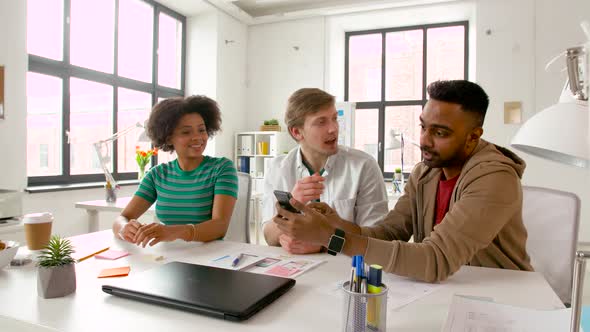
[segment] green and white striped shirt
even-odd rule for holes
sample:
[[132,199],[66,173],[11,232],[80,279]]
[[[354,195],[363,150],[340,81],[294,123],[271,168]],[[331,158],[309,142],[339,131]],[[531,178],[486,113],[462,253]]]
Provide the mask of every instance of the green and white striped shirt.
[[156,202],[156,214],[161,222],[168,225],[175,224],[197,224],[211,219],[214,196],[221,194],[238,198],[238,182],[236,169],[232,161],[223,157],[219,158],[204,156],[204,159],[196,169],[191,171],[184,171],[180,168],[177,160],[164,164],[160,164],[150,169],[141,182],[139,187],[135,194],[151,203]]

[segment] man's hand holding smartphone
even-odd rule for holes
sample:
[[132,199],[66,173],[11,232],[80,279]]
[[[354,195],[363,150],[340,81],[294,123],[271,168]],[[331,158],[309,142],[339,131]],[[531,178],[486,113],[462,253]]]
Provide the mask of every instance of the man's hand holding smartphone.
[[286,210],[295,213],[301,213],[301,212],[292,206],[289,199],[293,198],[290,192],[275,190],[274,189],[274,194],[280,206]]

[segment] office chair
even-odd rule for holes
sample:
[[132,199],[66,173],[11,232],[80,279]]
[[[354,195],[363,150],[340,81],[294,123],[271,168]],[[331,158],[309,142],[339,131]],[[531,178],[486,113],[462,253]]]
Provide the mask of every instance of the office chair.
[[569,305],[571,300],[572,288],[573,268],[577,245],[580,210],[580,200],[578,196],[572,193],[540,187],[523,186],[523,221],[528,233],[526,248],[531,259],[531,263],[535,271],[542,273],[545,278],[564,304]]
[[249,223],[250,217],[250,206],[252,186],[252,180],[249,174],[247,173],[238,172],[238,184],[239,188],[238,192],[238,196],[226,235],[225,235],[224,239],[237,242],[249,243],[250,241]]

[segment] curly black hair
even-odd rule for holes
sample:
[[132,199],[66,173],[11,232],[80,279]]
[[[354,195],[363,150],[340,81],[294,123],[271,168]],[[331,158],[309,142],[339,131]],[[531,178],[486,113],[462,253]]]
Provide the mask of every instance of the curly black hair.
[[184,98],[180,97],[168,98],[158,103],[153,107],[147,122],[146,131],[154,146],[163,151],[174,151],[173,145],[167,143],[182,116],[192,113],[197,113],[203,118],[209,138],[213,136],[221,129],[221,113],[216,101],[203,95],[196,95]]
[[476,114],[477,126],[483,126],[484,121],[487,109],[489,105],[489,98],[485,91],[478,84],[465,80],[444,80],[442,81],[436,81],[428,85],[427,90],[430,98],[445,102],[459,104],[464,111]]

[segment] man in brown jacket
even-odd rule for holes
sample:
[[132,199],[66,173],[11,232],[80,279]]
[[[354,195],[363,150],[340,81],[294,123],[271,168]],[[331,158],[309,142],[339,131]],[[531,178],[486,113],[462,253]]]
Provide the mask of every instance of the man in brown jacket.
[[[291,203],[303,214],[292,213],[277,206],[278,214],[273,220],[283,232],[296,239],[325,246],[333,254],[341,252],[347,255],[364,255],[366,264],[382,264],[384,271],[430,282],[445,280],[464,264],[520,270],[532,270],[525,248],[527,235],[522,219],[522,192],[520,180],[525,167],[524,161],[508,150],[481,139],[483,122],[489,102],[487,95],[479,85],[463,80],[434,82],[428,86],[429,99],[420,116],[422,161],[413,170],[401,196],[396,205],[381,221],[372,226],[362,227],[342,220],[332,209],[321,203],[302,204],[293,199]],[[408,242],[413,235],[415,242]]]

